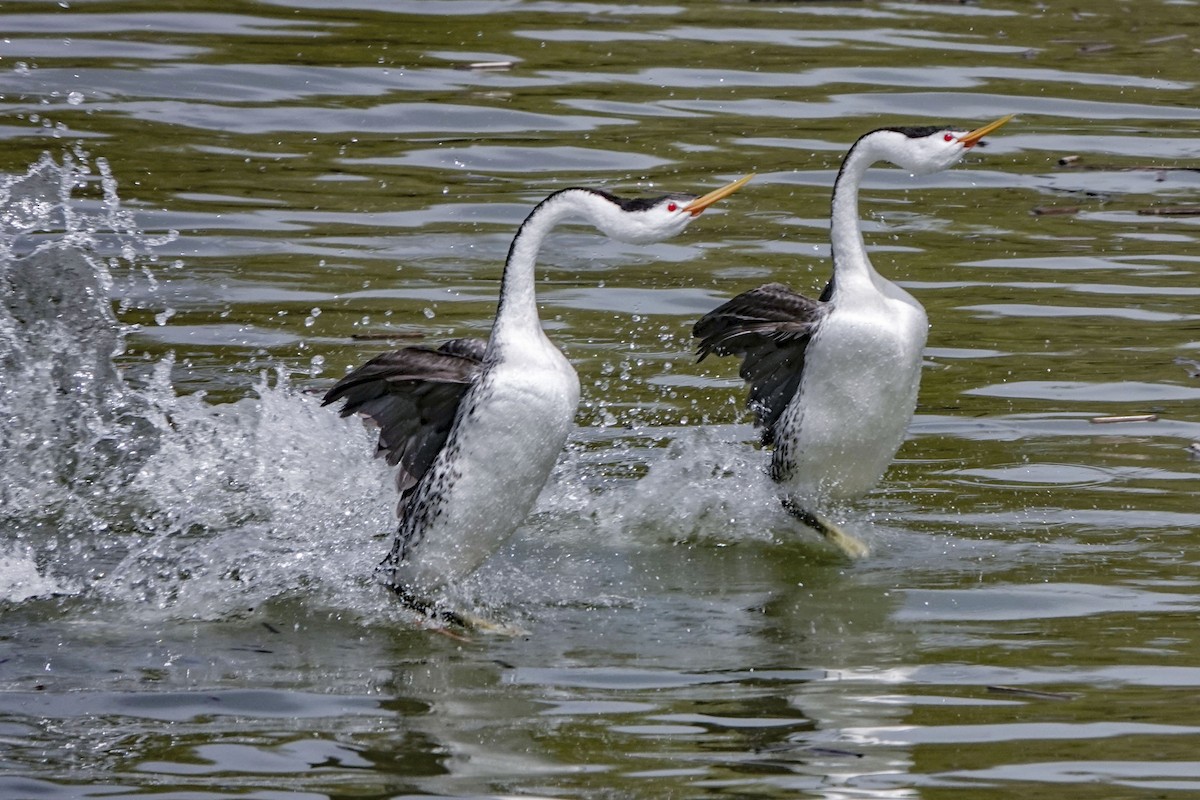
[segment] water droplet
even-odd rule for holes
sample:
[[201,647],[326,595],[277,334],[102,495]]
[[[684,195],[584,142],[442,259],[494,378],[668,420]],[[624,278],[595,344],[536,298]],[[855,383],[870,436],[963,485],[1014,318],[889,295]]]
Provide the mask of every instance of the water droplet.
[[67,100],[68,104],[77,106],[83,104],[85,97],[81,92],[73,91],[67,94]]
[[425,307],[422,312],[427,319],[432,319],[436,316],[434,309],[429,307]]
[[168,322],[177,312],[172,308],[168,307],[163,311],[155,315],[155,323],[160,326],[165,326]]

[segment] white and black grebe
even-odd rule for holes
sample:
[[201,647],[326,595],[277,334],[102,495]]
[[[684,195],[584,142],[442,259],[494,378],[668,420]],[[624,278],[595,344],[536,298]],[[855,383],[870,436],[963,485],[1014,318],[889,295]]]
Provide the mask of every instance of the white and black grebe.
[[928,325],[924,307],[905,290],[880,275],[870,263],[859,225],[858,190],[866,170],[875,163],[884,160],[915,174],[926,174],[952,167],[976,143],[1011,119],[1011,115],[967,133],[934,126],[877,129],[859,138],[846,155],[833,188],[831,223],[833,274],[819,299],[810,299],[777,282],[738,295],[699,320],[694,328],[700,360],[709,354],[742,356],[740,375],[749,385],[748,405],[763,431],[763,442],[773,447],[770,475],[782,488],[785,508],[853,556],[865,554],[865,546],[839,529],[825,514],[829,508],[867,493],[880,480],[901,444],[915,408]]
[[471,573],[511,535],[532,508],[572,428],[581,389],[574,368],[542,331],[535,295],[535,261],[543,241],[557,224],[575,218],[589,223],[611,239],[646,245],[677,235],[707,207],[738,190],[752,175],[701,196],[674,194],[648,200],[629,200],[587,188],[570,188],[553,193],[535,207],[521,225],[510,246],[501,281],[499,303],[489,340],[455,339],[435,348],[410,347],[378,356],[346,375],[323,397],[326,404],[345,398],[341,415],[361,414],[379,426],[378,455],[397,468],[399,530],[380,569],[384,580],[412,607],[453,620],[456,615],[436,609],[431,601],[439,588]]

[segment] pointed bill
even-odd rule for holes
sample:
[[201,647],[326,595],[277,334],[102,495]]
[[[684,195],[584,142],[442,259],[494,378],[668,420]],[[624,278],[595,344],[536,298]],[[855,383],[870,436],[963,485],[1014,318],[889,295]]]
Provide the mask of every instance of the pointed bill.
[[756,175],[752,173],[738,180],[721,187],[700,197],[683,207],[683,211],[688,211],[694,216],[698,215],[711,205],[735,192],[752,179]]
[[959,137],[958,141],[968,148],[976,144],[984,137],[997,129],[1011,120],[1015,115],[1009,114],[989,124],[976,129]]

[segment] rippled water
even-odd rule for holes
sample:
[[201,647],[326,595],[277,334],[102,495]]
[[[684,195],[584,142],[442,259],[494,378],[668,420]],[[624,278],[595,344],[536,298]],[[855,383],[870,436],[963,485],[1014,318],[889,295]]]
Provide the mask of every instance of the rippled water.
[[[1197,486],[1200,382],[1180,360],[1200,360],[1196,35],[1194,2],[573,3],[512,0],[298,0],[138,7],[101,0],[0,7],[0,173],[0,469],[0,797],[11,798],[724,797],[1187,797],[1200,791]],[[583,227],[557,232],[540,263],[543,317],[584,381],[580,426],[527,526],[458,592],[528,633],[458,639],[415,627],[370,577],[385,549],[395,501],[365,429],[319,406],[319,392],[347,368],[396,343],[487,333],[507,241],[529,208],[551,190],[580,183],[630,193],[703,190],[752,170],[760,177],[676,239],[647,249],[605,242]],[[723,299],[772,278],[815,292],[828,276],[827,198],[841,155],[858,134],[889,123],[982,123],[1010,111],[1019,117],[956,169],[921,180],[883,168],[869,175],[861,208],[874,263],[924,302],[933,321],[918,414],[895,466],[851,522],[873,553],[851,564],[826,549],[778,509],[729,361],[693,361],[690,324]]]

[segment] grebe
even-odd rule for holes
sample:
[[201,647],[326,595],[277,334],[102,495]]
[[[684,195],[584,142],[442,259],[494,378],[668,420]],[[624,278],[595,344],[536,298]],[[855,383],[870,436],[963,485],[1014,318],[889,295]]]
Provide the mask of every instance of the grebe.
[[777,282],[742,293],[703,317],[694,326],[700,361],[710,354],[742,356],[740,375],[750,386],[747,403],[762,431],[763,443],[773,446],[770,474],[782,489],[782,503],[792,514],[854,557],[867,553],[862,543],[840,530],[824,513],[831,506],[863,495],[879,482],[902,442],[915,408],[928,325],[924,307],[905,290],[878,274],[870,262],[859,225],[858,191],[868,167],[883,160],[916,174],[929,174],[955,165],[971,147],[1011,119],[1011,115],[967,133],[941,127],[905,127],[877,129],[859,138],[846,155],[834,184],[831,217],[833,275],[818,300],[808,298]]
[[501,281],[499,303],[489,340],[455,339],[435,348],[409,347],[377,356],[343,377],[324,397],[324,405],[345,398],[340,415],[363,414],[379,427],[377,454],[397,469],[399,527],[380,569],[383,579],[408,605],[430,616],[459,621],[463,618],[436,606],[436,591],[472,572],[510,536],[530,511],[571,431],[581,389],[574,368],[542,330],[535,295],[535,261],[543,241],[556,225],[572,218],[588,222],[606,236],[626,243],[651,244],[679,234],[705,209],[743,187],[751,175],[701,196],[673,194],[653,199],[625,199],[590,188],[570,188],[554,192],[535,207],[521,225],[510,246]]

